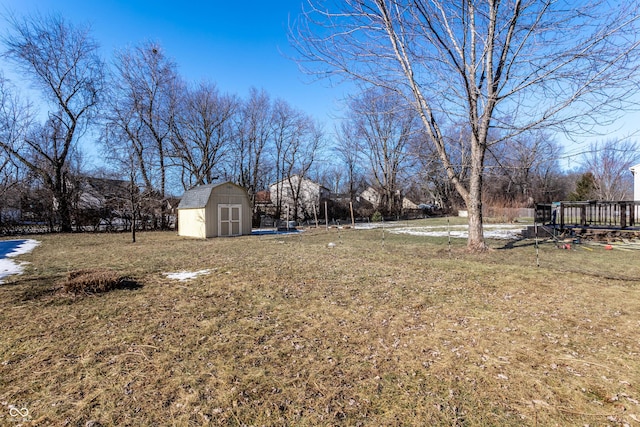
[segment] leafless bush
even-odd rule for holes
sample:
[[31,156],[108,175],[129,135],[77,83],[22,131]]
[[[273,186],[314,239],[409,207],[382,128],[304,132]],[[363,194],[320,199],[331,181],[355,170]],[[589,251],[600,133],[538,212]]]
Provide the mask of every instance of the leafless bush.
[[117,289],[131,282],[131,280],[122,276],[115,271],[102,269],[83,269],[69,272],[63,286],[63,291],[68,293],[79,294],[102,293]]

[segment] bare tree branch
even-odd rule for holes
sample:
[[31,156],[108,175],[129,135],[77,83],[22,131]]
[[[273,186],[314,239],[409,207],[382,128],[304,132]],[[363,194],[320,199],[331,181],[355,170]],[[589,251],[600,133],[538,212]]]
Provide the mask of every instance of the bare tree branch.
[[39,91],[48,107],[47,120],[41,125],[34,125],[33,116],[13,102],[14,115],[4,115],[2,127],[21,127],[20,135],[13,133],[14,138],[0,140],[0,147],[24,164],[43,180],[55,198],[62,231],[71,231],[69,171],[69,160],[75,152],[75,146],[80,135],[91,122],[101,98],[104,78],[103,70],[104,65],[97,53],[98,46],[91,36],[87,28],[73,26],[57,15],[44,16],[34,15],[21,19],[13,18],[9,20],[11,31],[3,40],[7,49],[5,56],[14,62]]
[[[322,2],[310,0],[302,17],[291,30],[291,39],[299,54],[299,64],[306,71],[320,77],[340,77],[396,91],[415,109],[449,179],[468,206],[470,229],[468,247],[473,250],[486,248],[482,233],[482,188],[486,150],[492,145],[535,129],[547,129],[569,133],[587,132],[604,123],[611,123],[622,109],[631,108],[630,96],[637,93],[639,68],[637,59],[640,48],[640,3],[633,1],[623,1],[615,4],[602,0],[584,2],[525,0],[491,1],[470,0],[455,2],[440,0],[351,0]],[[463,180],[456,167],[443,130],[451,126],[460,126],[466,135],[471,157],[469,180]]]

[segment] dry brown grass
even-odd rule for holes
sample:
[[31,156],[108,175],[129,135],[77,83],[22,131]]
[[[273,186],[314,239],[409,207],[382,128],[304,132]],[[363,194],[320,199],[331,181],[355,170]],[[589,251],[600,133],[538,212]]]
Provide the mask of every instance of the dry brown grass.
[[[309,231],[297,236],[253,237],[200,241],[181,238],[172,233],[142,233],[135,245],[124,235],[75,235],[37,236],[43,243],[30,254],[19,258],[32,263],[24,275],[11,278],[0,289],[0,425],[17,420],[9,414],[9,405],[28,408],[30,425],[83,425],[91,419],[106,425],[372,425],[458,425],[463,426],[636,425],[640,419],[640,269],[636,252],[589,250],[562,251],[547,243],[540,247],[541,268],[536,267],[534,246],[528,241],[508,245],[493,243],[495,250],[483,255],[468,255],[458,239],[449,253],[445,239],[381,234],[380,230],[332,230]],[[94,268],[115,271],[143,286],[79,298],[55,291],[58,282],[73,270]],[[211,270],[211,274],[186,282],[168,280],[163,272]]]
[[102,269],[86,269],[82,270],[74,270],[67,273],[67,277],[62,283],[62,291],[68,293],[72,293],[75,295],[84,294],[101,293],[111,291],[128,285],[132,281],[112,270]]

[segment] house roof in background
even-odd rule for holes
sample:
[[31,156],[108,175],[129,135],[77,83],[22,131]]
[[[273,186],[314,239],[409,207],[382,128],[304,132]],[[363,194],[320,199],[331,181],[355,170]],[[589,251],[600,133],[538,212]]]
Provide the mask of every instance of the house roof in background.
[[271,203],[271,196],[270,191],[266,190],[260,190],[262,191],[258,191],[255,195],[255,199],[256,203]]
[[305,176],[301,176],[298,174],[294,174],[284,178],[279,181],[270,184],[270,187],[276,186],[282,183],[284,185],[289,185],[291,181],[295,181],[300,180],[309,184],[315,185],[327,191],[331,191],[327,187]]
[[120,203],[129,199],[131,192],[130,183],[125,180],[121,180],[105,178],[91,177],[82,177],[79,181],[79,186],[78,207],[85,209],[89,208],[96,209],[101,208],[110,203]]

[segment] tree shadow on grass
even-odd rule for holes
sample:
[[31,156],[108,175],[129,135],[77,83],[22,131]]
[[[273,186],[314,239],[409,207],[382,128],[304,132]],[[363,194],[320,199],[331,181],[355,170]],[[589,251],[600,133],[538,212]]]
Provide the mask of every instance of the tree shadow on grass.
[[[516,239],[508,241],[507,243],[500,247],[497,247],[496,250],[505,250],[521,248],[535,246],[536,242],[529,239],[526,239],[522,238],[520,239]],[[537,243],[540,244],[540,242]]]
[[18,303],[38,299],[54,295],[61,287],[58,282],[64,276],[61,274],[53,274],[45,276],[39,276],[26,278],[19,276],[10,281],[0,284],[0,288],[10,289],[5,295],[10,295],[11,302]]
[[119,284],[113,289],[116,290],[128,290],[130,291],[142,289],[145,286],[133,279],[128,277],[123,279],[119,282]]

